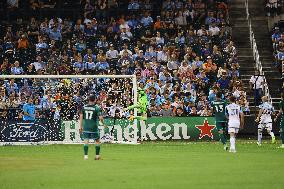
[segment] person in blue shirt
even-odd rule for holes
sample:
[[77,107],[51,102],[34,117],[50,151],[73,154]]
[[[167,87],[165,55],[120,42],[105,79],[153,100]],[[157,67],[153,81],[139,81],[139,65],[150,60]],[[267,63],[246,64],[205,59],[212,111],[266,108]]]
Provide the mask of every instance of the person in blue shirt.
[[80,39],[78,39],[80,40],[76,42],[75,45],[77,51],[81,53],[83,51],[86,49],[86,44],[82,38]]
[[17,84],[16,82],[15,84],[15,79],[11,79],[10,82],[5,83],[4,86],[5,90],[6,90],[8,95],[10,95],[10,94],[15,92],[16,93],[20,92],[19,91],[19,88]]
[[14,65],[15,66],[11,67],[11,74],[17,75],[22,74],[24,73],[23,69],[24,68],[20,67],[19,61],[15,61]]
[[23,120],[26,121],[31,122],[35,121],[35,106],[33,102],[33,98],[31,96],[28,100],[28,101],[25,105],[24,103],[23,110]]
[[96,63],[93,62],[91,57],[90,57],[87,62],[84,63],[84,67],[87,72],[90,73],[88,72],[93,72],[94,71],[96,67]]
[[220,89],[228,89],[229,87],[230,81],[227,76],[225,71],[224,73],[223,71],[222,76],[217,82],[220,87]]
[[74,61],[73,68],[76,69],[81,72],[82,71],[84,70],[84,64],[82,62],[76,61],[75,63]]
[[153,24],[153,20],[152,17],[150,17],[148,12],[145,12],[144,17],[143,16],[140,22],[143,24],[144,27],[148,27],[152,25]]
[[97,62],[95,66],[98,71],[108,71],[109,70],[109,66],[108,61],[107,63],[105,58],[102,58],[101,61]]
[[138,21],[135,15],[130,16],[132,17],[127,21],[128,26],[132,29],[136,29],[138,25],[139,22]]
[[284,60],[284,48],[283,47],[279,47],[281,48],[277,51],[276,59],[281,61]]
[[133,0],[131,0],[128,5],[128,10],[139,10],[140,6],[138,2]]
[[42,50],[43,49],[48,49],[49,45],[48,47],[47,43],[44,42],[42,38],[43,37],[39,37],[38,42],[36,45],[36,51],[38,52]]
[[210,103],[211,103],[216,100],[216,95],[218,91],[218,89],[216,88],[212,88],[209,93],[208,99]]
[[274,30],[274,32],[271,37],[272,37],[272,42],[274,43],[278,43],[281,38],[281,33],[279,29],[279,27],[275,27]]
[[85,62],[87,62],[90,57],[93,59],[91,60],[95,62],[96,60],[96,55],[92,53],[94,52],[90,49],[87,49],[87,54],[84,55],[83,60]]
[[49,31],[49,37],[51,40],[60,41],[62,40],[62,36],[60,31],[55,27],[53,29]]
[[84,27],[84,32],[85,36],[90,37],[97,35],[96,34],[96,29],[93,27],[91,22],[88,22],[86,25],[85,29]]

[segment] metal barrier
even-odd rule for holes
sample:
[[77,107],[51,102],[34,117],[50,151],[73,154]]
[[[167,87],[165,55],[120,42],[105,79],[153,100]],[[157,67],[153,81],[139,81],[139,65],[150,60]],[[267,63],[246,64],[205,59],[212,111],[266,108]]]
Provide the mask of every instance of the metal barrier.
[[270,94],[268,84],[263,70],[262,65],[260,58],[259,52],[257,46],[256,41],[252,27],[252,23],[249,12],[248,0],[245,0],[245,5],[247,17],[248,24],[249,30],[249,35],[251,47],[253,50],[253,55],[256,65],[257,70],[259,71],[260,75],[263,75],[264,79],[264,84],[263,89],[265,96],[267,96],[268,97],[270,102],[272,103],[272,99]]

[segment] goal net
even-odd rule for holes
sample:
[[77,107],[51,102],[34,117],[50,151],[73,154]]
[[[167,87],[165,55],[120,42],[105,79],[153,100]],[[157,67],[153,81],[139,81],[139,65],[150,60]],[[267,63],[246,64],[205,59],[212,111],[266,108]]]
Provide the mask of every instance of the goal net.
[[[97,104],[102,108],[102,114],[105,119],[105,126],[100,123],[99,126],[101,141],[103,142],[118,143],[137,144],[137,125],[136,121],[128,121],[129,114],[138,115],[135,108],[133,112],[123,111],[126,107],[137,103],[137,83],[135,75],[0,75],[0,145],[31,144],[39,144],[43,143],[48,144],[60,143],[67,144],[73,144],[82,143],[82,137],[79,131],[79,111],[87,102],[87,97],[92,94],[97,97]],[[35,107],[35,120],[27,121],[23,119],[24,113],[24,106],[30,99]]]

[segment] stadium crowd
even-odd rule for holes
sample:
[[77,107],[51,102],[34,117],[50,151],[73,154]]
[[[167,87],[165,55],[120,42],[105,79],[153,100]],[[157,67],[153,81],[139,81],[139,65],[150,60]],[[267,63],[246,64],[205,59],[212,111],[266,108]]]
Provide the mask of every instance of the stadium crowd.
[[[148,116],[212,116],[211,103],[215,98],[217,91],[222,90],[225,98],[231,95],[235,96],[245,112],[249,112],[247,100],[240,77],[236,48],[231,38],[231,30],[228,18],[228,6],[226,0],[162,0],[158,11],[153,11],[155,2],[148,0],[129,0],[126,11],[122,13],[118,11],[110,15],[108,10],[119,9],[126,5],[114,0],[99,0],[94,2],[87,0],[82,2],[83,11],[81,17],[73,20],[69,17],[61,18],[56,16],[40,19],[35,16],[28,19],[17,18],[14,24],[4,24],[4,28],[0,34],[0,75],[14,75],[38,75],[49,74],[78,75],[91,74],[116,75],[114,74],[129,75],[136,74],[139,87],[146,90],[149,102],[149,109]],[[21,108],[28,96],[33,96],[38,118],[62,118],[66,120],[74,119],[87,96],[92,93],[96,93],[99,102],[105,110],[104,115],[109,116],[127,116],[123,109],[132,103],[132,81],[128,79],[111,79],[107,78],[95,79],[76,79],[1,79],[0,108],[0,118],[5,119],[22,118]],[[30,1],[30,8],[35,11],[41,9],[43,5],[40,0]]]
[[275,65],[282,73],[283,75],[284,71],[284,35],[283,31],[284,31],[283,25],[281,28],[281,24],[279,27],[276,23],[276,25],[273,30],[272,33],[271,37],[272,41],[275,60]]

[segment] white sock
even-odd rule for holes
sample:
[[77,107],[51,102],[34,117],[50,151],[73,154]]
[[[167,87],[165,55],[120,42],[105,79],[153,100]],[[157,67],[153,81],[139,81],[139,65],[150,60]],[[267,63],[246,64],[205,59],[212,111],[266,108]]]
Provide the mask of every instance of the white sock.
[[275,136],[273,132],[272,131],[269,133],[272,138]]
[[262,137],[262,130],[258,130],[258,143],[261,143]]
[[235,137],[232,137],[231,135],[230,140],[230,150],[235,150]]

